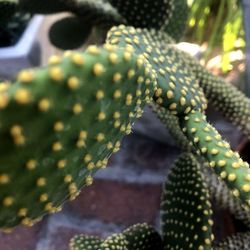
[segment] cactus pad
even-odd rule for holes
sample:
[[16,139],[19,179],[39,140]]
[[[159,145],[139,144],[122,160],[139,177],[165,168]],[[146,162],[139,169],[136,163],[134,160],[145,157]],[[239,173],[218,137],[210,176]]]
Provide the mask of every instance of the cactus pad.
[[118,234],[114,234],[110,236],[104,240],[99,239],[95,237],[82,235],[76,236],[70,240],[70,250],[85,250],[89,249],[94,250],[149,250],[163,250],[162,240],[159,234],[150,226],[146,224],[137,224],[127,229],[122,233]]
[[133,55],[130,50],[119,49],[110,45],[106,45],[102,48],[91,46],[83,53],[66,52],[64,58],[53,56],[48,67],[36,70],[25,70],[19,73],[16,84],[10,85],[4,82],[0,86],[0,143],[0,228],[7,228],[12,227],[20,223],[27,225],[32,225],[33,221],[48,212],[56,212],[66,199],[74,199],[82,186],[91,184],[93,174],[100,168],[105,167],[107,160],[111,153],[119,150],[120,142],[123,136],[130,133],[132,124],[136,118],[141,115],[145,103],[151,100],[154,79],[150,65],[145,65],[141,59]]
[[50,0],[19,0],[19,6],[20,10],[34,14],[40,13],[43,14],[51,14],[63,12],[69,12],[73,13],[82,18],[87,22],[93,25],[98,25],[102,27],[108,28],[118,24],[125,23],[123,19],[119,14],[116,9],[111,6],[108,2],[101,0],[53,0],[53,2]]
[[174,0],[171,18],[167,19],[162,29],[174,39],[178,42],[179,42],[182,37],[183,36],[186,29],[187,19],[188,21],[189,10],[187,0]]
[[242,207],[242,203],[238,198],[233,196],[229,189],[224,181],[218,179],[217,175],[216,175],[212,169],[207,166],[209,164],[203,164],[205,165],[202,169],[210,194],[211,198],[213,201],[213,205],[219,208],[230,211],[230,213],[234,215],[235,218],[239,220],[243,223],[249,228],[250,228],[250,211],[245,209],[245,207]]
[[237,233],[237,234],[227,238],[223,241],[218,244],[214,249],[217,250],[246,250],[250,249],[250,232],[246,232],[248,233]]
[[164,35],[160,32],[153,31],[149,31],[145,29],[136,29],[132,27],[126,27],[122,25],[121,26],[112,28],[108,35],[108,41],[112,44],[118,45],[120,47],[133,47],[135,53],[139,55],[143,55],[145,59],[149,61],[153,68],[157,73],[157,86],[154,97],[155,101],[162,106],[170,110],[173,115],[188,113],[193,109],[202,110],[206,109],[206,100],[201,89],[200,88],[196,79],[185,66],[182,60],[177,57],[178,54],[174,48],[170,45],[164,44],[164,48],[160,41]]
[[240,158],[239,154],[234,152],[230,149],[230,145],[225,141],[223,141],[217,130],[210,125],[206,120],[206,116],[198,112],[193,111],[181,121],[183,127],[183,131],[193,143],[196,148],[200,154],[202,154],[209,163],[209,164],[220,177],[226,182],[228,186],[236,197],[240,198],[249,208],[250,205],[250,173],[249,164],[245,162]]
[[153,101],[150,105],[150,106],[152,110],[156,115],[169,132],[171,136],[175,139],[176,144],[183,150],[189,152],[193,150],[192,142],[190,146],[190,142],[185,135],[182,130],[179,123],[179,118],[171,113],[171,111],[170,111],[165,108],[154,102]]
[[178,58],[185,62],[186,67],[190,68],[190,72],[194,73],[199,82],[200,87],[202,88],[205,95],[209,103],[219,112],[241,130],[244,134],[250,138],[250,99],[243,93],[234,86],[226,81],[221,77],[215,76],[203,67],[202,67],[198,61],[191,56],[179,50],[178,53]]
[[212,231],[211,227],[213,223],[211,219],[211,205],[209,201],[209,196],[207,186],[206,186],[198,163],[192,154],[183,154],[176,162],[169,175],[165,185],[162,198],[161,211],[162,226],[164,245],[165,249],[197,249],[210,250],[213,239]]
[[128,25],[141,28],[154,28],[158,29],[163,26],[166,20],[170,18],[172,13],[172,9],[174,4],[174,0],[157,0],[159,1],[145,0],[141,1],[141,0],[136,1],[132,0],[108,0],[119,12],[126,20]]

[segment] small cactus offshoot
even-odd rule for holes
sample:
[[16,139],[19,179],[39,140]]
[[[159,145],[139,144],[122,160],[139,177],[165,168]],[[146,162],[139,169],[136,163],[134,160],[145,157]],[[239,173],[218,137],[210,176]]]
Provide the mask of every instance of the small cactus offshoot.
[[157,231],[150,226],[146,224],[137,224],[118,234],[114,234],[103,240],[99,238],[91,236],[83,235],[78,235],[71,239],[70,244],[70,250],[85,250],[89,249],[94,250],[135,250],[163,250],[163,243],[161,237]]
[[211,249],[211,245],[214,238],[212,234],[212,226],[213,224],[211,216],[212,216],[211,205],[209,199],[209,192],[201,172],[200,166],[193,155],[187,153],[180,156],[168,176],[168,179],[164,187],[161,206],[161,216],[164,246],[164,250],[171,249],[201,249],[206,250]]

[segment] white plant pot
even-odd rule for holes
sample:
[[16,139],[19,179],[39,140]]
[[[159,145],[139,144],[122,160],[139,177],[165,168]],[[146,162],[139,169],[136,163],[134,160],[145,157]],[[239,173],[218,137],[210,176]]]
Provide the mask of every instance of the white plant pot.
[[23,33],[22,36],[17,43],[13,46],[8,47],[0,48],[0,78],[6,79],[10,79],[14,77],[18,71],[24,68],[33,67],[40,65],[41,58],[41,54],[40,45],[36,38],[37,38],[37,34],[43,20],[43,16],[39,15],[35,15],[30,21],[26,29]]

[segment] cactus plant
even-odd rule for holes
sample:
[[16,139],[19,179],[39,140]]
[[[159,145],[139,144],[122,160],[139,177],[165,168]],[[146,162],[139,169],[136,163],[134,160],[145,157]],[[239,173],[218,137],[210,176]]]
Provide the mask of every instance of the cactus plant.
[[99,238],[91,236],[82,235],[78,235],[71,239],[70,244],[70,250],[84,250],[88,249],[99,250],[115,249],[126,250],[131,250],[135,249],[142,250],[152,250],[156,249],[159,250],[163,250],[163,245],[161,237],[155,229],[150,226],[146,224],[137,224],[127,229],[122,233],[118,234],[114,234],[103,240]]
[[[99,168],[104,167],[110,154],[118,150],[122,136],[131,132],[131,124],[141,112],[145,103],[150,101],[150,94],[153,90],[154,79],[150,65],[144,63],[141,59],[136,57],[128,50],[107,45],[102,48],[91,46],[83,53],[66,53],[64,58],[52,57],[49,66],[38,70],[25,70],[19,73],[16,84],[2,83],[0,96],[1,120],[1,176],[0,180],[1,188],[1,200],[3,205],[0,209],[1,217],[0,221],[1,227],[12,227],[19,223],[30,224],[32,220],[43,215],[46,211],[55,212],[67,197],[74,198],[81,186],[92,183],[92,174]],[[48,138],[37,146],[38,138]],[[64,98],[64,105],[62,105],[59,97]],[[143,77],[142,83],[137,81]],[[16,192],[18,188],[20,192]]]
[[[63,57],[51,56],[48,66],[37,69],[22,70],[14,83],[3,82],[0,86],[0,203],[0,227],[6,229],[20,224],[31,225],[47,213],[57,212],[66,200],[75,198],[83,186],[90,185],[97,170],[106,166],[109,156],[119,150],[121,138],[130,133],[135,119],[142,115],[144,106],[150,103],[156,113],[183,149],[189,153],[180,157],[169,176],[169,182],[165,185],[162,207],[164,246],[162,246],[159,236],[151,227],[144,225],[137,225],[120,234],[113,235],[105,240],[86,236],[80,236],[73,239],[71,243],[72,249],[159,249],[184,249],[188,243],[188,249],[211,249],[213,238],[211,231],[211,213],[208,191],[199,163],[205,161],[226,184],[229,189],[246,211],[250,209],[250,172],[249,165],[241,159],[238,153],[232,151],[230,146],[208,122],[205,114],[207,106],[210,102],[220,108],[223,114],[241,129],[246,135],[250,135],[250,100],[234,87],[225,84],[223,80],[209,73],[191,57],[176,48],[174,39],[178,40],[186,18],[186,1],[161,0],[157,1],[124,1],[58,0],[54,1],[28,0],[19,0],[17,8],[28,13],[55,13],[65,11],[73,13],[78,21],[83,20],[109,29],[105,43],[100,46],[89,46],[84,52],[65,52]],[[184,12],[181,22],[175,22],[178,9]],[[183,226],[191,230],[183,234]]]
[[185,247],[189,249],[205,249],[203,250],[211,249],[211,245],[214,237],[212,234],[212,224],[213,224],[211,216],[212,215],[211,206],[209,199],[208,189],[202,175],[200,166],[192,154],[187,153],[179,157],[169,175],[164,188],[161,207],[162,213],[162,221],[164,245],[165,249],[177,248],[178,249],[185,249]]

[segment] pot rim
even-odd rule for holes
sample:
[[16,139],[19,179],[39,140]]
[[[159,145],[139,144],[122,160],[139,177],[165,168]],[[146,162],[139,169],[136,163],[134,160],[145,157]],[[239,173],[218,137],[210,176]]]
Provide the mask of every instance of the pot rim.
[[19,58],[23,57],[28,54],[36,37],[38,30],[39,26],[40,27],[43,20],[43,15],[34,15],[36,16],[32,17],[28,25],[18,42],[13,46],[8,47],[0,48],[0,61],[3,60],[14,58]]

